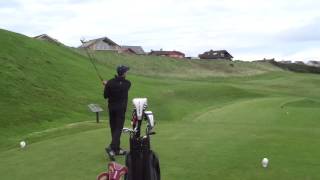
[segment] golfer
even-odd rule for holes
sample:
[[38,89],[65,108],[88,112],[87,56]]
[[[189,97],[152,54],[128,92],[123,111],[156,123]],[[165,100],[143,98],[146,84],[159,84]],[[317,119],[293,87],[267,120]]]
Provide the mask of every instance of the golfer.
[[108,81],[104,81],[105,86],[104,89],[104,98],[108,100],[109,120],[111,131],[112,140],[109,146],[110,147],[106,147],[106,151],[111,159],[114,159],[114,155],[125,155],[126,151],[120,148],[120,139],[125,119],[125,115],[127,107],[128,97],[128,92],[131,86],[131,82],[125,79],[128,71],[129,67],[121,65],[117,67],[117,75],[112,79]]

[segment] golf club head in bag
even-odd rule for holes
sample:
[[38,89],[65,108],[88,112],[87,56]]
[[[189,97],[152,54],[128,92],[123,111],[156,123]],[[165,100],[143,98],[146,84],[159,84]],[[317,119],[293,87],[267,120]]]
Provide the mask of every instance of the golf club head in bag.
[[153,115],[152,111],[146,111],[144,112],[145,114],[145,118],[147,121],[147,136],[156,133],[152,131],[154,130],[153,129],[155,125],[154,115]]
[[139,137],[141,132],[141,126],[143,118],[144,112],[146,110],[147,106],[147,98],[134,98],[132,101],[134,107],[132,117],[132,123],[133,129],[136,131],[135,136]]
[[155,125],[155,122],[154,117],[152,111],[146,111],[147,107],[147,98],[134,98],[132,102],[133,102],[134,109],[132,115],[132,126],[136,133],[136,137],[140,137],[141,130],[142,120],[146,120],[147,122],[146,136],[148,136],[156,133],[152,131]]
[[121,180],[121,176],[122,178],[128,171],[127,167],[125,167],[115,162],[110,162],[108,165],[108,172],[104,172],[97,176],[97,180]]
[[143,118],[143,114],[147,107],[147,98],[134,98],[132,102],[133,102],[133,105],[136,112],[137,118],[137,119],[141,121]]

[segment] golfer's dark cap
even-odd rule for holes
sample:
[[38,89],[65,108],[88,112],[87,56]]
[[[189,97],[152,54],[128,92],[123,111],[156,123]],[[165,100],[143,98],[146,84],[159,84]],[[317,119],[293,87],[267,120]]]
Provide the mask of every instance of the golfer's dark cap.
[[119,76],[120,74],[120,76],[127,72],[127,70],[128,72],[130,68],[126,66],[122,65],[121,65],[117,67],[117,72]]

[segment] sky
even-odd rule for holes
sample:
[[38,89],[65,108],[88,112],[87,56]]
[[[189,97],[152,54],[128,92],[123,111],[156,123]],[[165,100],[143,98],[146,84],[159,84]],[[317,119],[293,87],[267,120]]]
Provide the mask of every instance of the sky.
[[216,50],[226,49],[238,60],[257,60],[265,58],[276,58],[276,60],[291,60],[295,61],[320,60],[320,0],[314,0],[23,0],[0,0],[0,28],[24,34],[31,37],[41,34],[46,34],[69,46],[79,47],[81,37],[87,40],[106,36],[120,45],[138,45],[143,47],[145,51],[156,50],[177,50],[183,52],[188,56],[195,56],[211,49]]

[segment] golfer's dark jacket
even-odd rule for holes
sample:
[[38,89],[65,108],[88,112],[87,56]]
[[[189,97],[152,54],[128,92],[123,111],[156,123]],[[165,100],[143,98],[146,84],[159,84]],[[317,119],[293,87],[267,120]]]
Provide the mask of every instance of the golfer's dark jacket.
[[108,99],[108,104],[110,109],[126,109],[128,100],[128,92],[131,86],[131,82],[123,77],[115,76],[115,78],[109,80],[105,86],[104,93],[104,98],[107,99]]

